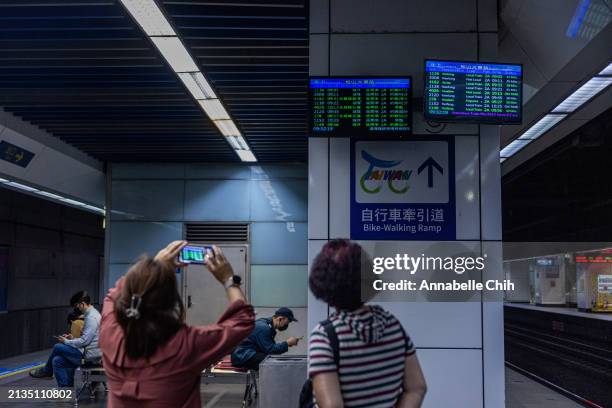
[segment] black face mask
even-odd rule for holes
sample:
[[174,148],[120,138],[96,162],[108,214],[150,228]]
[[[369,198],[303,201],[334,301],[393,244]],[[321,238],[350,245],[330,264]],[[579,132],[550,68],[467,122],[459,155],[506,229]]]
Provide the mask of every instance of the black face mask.
[[279,331],[283,331],[287,330],[288,326],[288,323],[287,325],[282,326],[278,328]]

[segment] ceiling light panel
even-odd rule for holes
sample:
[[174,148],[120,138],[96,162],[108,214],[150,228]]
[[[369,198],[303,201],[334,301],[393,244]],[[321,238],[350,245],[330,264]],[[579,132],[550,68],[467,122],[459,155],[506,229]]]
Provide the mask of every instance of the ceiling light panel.
[[227,137],[234,136],[236,137],[241,136],[240,132],[233,121],[231,120],[213,120],[213,122],[218,128],[223,135]]
[[249,149],[248,144],[240,132],[209,83],[199,69],[197,65],[155,0],[119,0],[148,36],[191,94],[199,103],[205,112],[236,151],[242,161],[257,161],[254,155]]
[[83,208],[85,208],[92,211],[97,212],[104,215],[105,211],[104,209],[89,205],[83,205]]
[[516,139],[509,144],[501,150],[500,155],[500,157],[504,157],[506,158],[511,156],[520,150],[525,146],[531,142],[530,140],[524,140]]
[[20,183],[2,178],[0,178],[0,183],[6,186],[21,190],[34,195],[41,196],[52,201],[57,201],[66,204],[68,204],[79,207],[81,209],[87,209],[104,215],[105,210],[101,208],[86,204],[79,201],[70,199],[57,194],[42,190]]
[[536,139],[546,132],[563,119],[568,115],[564,114],[547,114],[538,121],[523,133],[518,139],[523,140],[531,140]]
[[36,192],[39,190],[38,189],[28,186],[16,182],[10,181],[7,182],[3,184],[25,191],[30,192]]
[[612,63],[611,63],[598,74],[600,75],[612,75]]
[[207,99],[205,100],[200,100],[198,101],[201,106],[206,113],[210,118],[212,120],[230,120],[229,115],[223,106],[218,99]]
[[231,137],[227,137],[227,139],[231,146],[236,150],[250,150],[248,145],[242,136],[237,137],[233,136],[229,136]]
[[212,88],[201,72],[193,72],[189,73],[178,73],[178,75],[181,80],[185,85],[189,91],[196,100],[209,99],[217,99],[216,95]]
[[183,72],[193,72],[200,71],[188,52],[178,37],[151,37],[151,39],[160,52],[174,71],[178,73]]
[[61,200],[65,198],[65,197],[48,192],[44,191],[37,191],[36,193],[39,195],[56,200]]
[[133,18],[137,21],[148,36],[176,36],[176,33],[154,0],[121,0],[121,1]]
[[236,150],[236,152],[240,158],[243,162],[256,162],[257,160],[256,158],[250,150]]
[[569,113],[573,112],[600,92],[612,83],[612,77],[593,77],[570,95],[551,112],[555,113],[557,112],[564,113]]

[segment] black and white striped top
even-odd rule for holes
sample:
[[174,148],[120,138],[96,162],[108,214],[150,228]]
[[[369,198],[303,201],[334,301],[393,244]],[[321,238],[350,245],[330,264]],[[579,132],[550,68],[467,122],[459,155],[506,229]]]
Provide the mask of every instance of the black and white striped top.
[[[402,391],[404,373],[405,357],[415,353],[414,345],[403,329],[399,321],[390,313],[378,306],[366,306],[351,312],[340,311],[330,317],[338,336],[340,369],[338,374],[345,407],[356,407],[381,408],[394,407]],[[309,376],[312,378],[318,374],[326,372],[338,372],[329,340],[322,325],[318,324],[314,329],[309,340]]]

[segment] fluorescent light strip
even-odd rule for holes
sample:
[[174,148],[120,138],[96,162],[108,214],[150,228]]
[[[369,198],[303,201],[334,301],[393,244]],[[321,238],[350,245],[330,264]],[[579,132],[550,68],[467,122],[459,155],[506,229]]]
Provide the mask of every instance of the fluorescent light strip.
[[612,83],[612,77],[593,77],[570,95],[565,100],[552,110],[553,113],[561,112],[565,112],[569,113],[573,112],[581,106],[603,90]]
[[105,214],[105,210],[104,209],[89,205],[83,205],[83,208],[89,209],[89,210],[97,212],[101,214]]
[[178,37],[150,37],[155,45],[171,67],[176,73],[185,72],[195,72],[199,71],[197,66]]
[[238,141],[237,142],[237,137],[231,136],[230,137],[226,137],[227,140],[234,150],[241,150],[242,148]]
[[598,74],[600,75],[612,75],[612,63],[611,63]]
[[152,36],[177,36],[170,24],[165,17],[163,13],[159,8],[154,0],[120,0],[132,16],[141,26],[147,35]]
[[[209,83],[199,69],[197,65],[163,13],[154,0],[120,0],[121,2],[151,40],[186,87],[193,97],[197,100],[204,111],[227,139],[238,155],[244,161],[257,161],[237,127],[223,106]],[[240,151],[248,151],[248,154],[241,154]],[[231,136],[240,139],[230,139]]]
[[201,72],[191,72],[189,73],[178,73],[178,75],[181,80],[185,85],[189,91],[196,100],[209,99],[216,99],[217,97],[215,93],[210,85]]
[[530,140],[522,140],[516,139],[502,149],[500,153],[500,157],[504,157],[506,158],[511,156],[520,150],[525,146],[530,143]]
[[25,191],[25,192],[42,196],[53,201],[57,201],[79,207],[80,208],[86,208],[92,211],[102,214],[106,213],[104,209],[90,205],[52,193],[19,183],[2,178],[0,178],[0,183],[10,187]]
[[532,140],[536,139],[546,132],[559,122],[565,118],[568,114],[547,114],[538,121],[523,133],[518,139],[521,140]]
[[538,138],[568,116],[567,114],[572,113],[605,89],[612,83],[612,76],[604,76],[607,75],[612,75],[612,63],[611,63],[598,74],[601,76],[595,76],[581,86],[556,107],[548,114],[543,117],[507,146],[500,152],[500,163],[517,152],[533,140]]
[[5,184],[15,188],[29,192],[35,192],[39,191],[38,189],[28,186],[16,182],[10,181],[9,181],[5,183]]
[[246,142],[242,136],[237,137],[233,136],[229,136],[231,137],[227,137],[228,142],[230,143],[235,150],[250,150],[249,147]]
[[250,150],[250,149],[246,141],[242,136],[239,136],[235,138],[239,145],[242,150]]
[[212,120],[230,120],[229,115],[223,106],[218,99],[207,99],[205,100],[200,100],[198,101],[201,106],[206,113],[210,118]]
[[78,206],[84,206],[85,204],[81,202],[67,198],[62,198],[60,201],[73,205]]
[[249,150],[236,150],[236,152],[242,161],[247,162],[256,162],[257,160],[253,153]]
[[36,192],[36,194],[49,198],[60,201],[65,198],[64,197],[48,192],[39,190],[39,191]]
[[231,120],[213,120],[213,122],[218,128],[223,135],[227,137],[234,136],[236,137],[241,136],[240,132],[233,121]]

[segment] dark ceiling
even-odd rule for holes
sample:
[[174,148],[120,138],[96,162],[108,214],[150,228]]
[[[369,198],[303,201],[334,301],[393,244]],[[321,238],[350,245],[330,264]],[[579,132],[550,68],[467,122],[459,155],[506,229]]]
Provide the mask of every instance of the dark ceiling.
[[503,234],[504,241],[571,242],[612,242],[612,108],[603,113],[557,143],[502,178]]
[[[236,155],[137,25],[116,0],[5,0],[0,3],[0,107],[36,125],[102,161],[149,161],[154,162],[239,161]],[[307,156],[307,124],[308,24],[306,0],[268,0],[264,2],[227,0],[203,1],[168,1],[157,1],[163,7],[204,73],[212,83],[260,161],[305,161]]]

